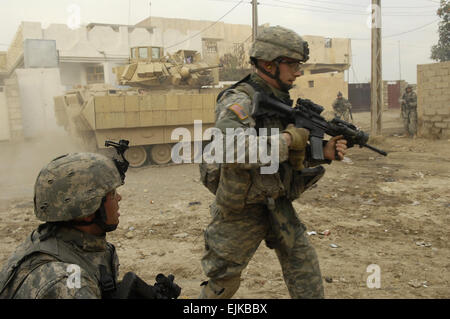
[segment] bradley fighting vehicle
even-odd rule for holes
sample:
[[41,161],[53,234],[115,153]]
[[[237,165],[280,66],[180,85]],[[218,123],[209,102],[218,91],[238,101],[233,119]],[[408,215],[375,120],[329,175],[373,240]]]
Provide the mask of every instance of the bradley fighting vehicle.
[[[202,131],[214,125],[214,110],[216,97],[220,90],[213,88],[217,83],[214,79],[211,70],[221,65],[212,66],[200,61],[200,54],[195,51],[181,50],[174,54],[164,58],[162,47],[137,47],[131,49],[130,64],[117,67],[113,70],[122,89],[114,88],[103,85],[93,85],[69,91],[62,96],[55,97],[55,114],[59,125],[64,126],[71,136],[81,139],[87,151],[98,151],[104,149],[105,140],[117,141],[125,139],[130,141],[130,147],[124,154],[132,167],[139,167],[150,161],[155,164],[165,164],[171,162],[171,148],[179,141],[170,139],[173,129],[180,127],[188,129],[194,142],[194,120],[202,120]],[[191,150],[192,158],[195,154]]]

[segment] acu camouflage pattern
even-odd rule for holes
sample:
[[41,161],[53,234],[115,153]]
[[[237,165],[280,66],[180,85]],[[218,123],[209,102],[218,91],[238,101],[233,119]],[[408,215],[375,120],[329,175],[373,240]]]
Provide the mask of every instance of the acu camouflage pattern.
[[335,116],[336,116],[343,120],[347,122],[349,122],[350,118],[350,111],[352,107],[350,102],[346,99],[342,97],[343,98],[337,98],[333,103],[333,108],[335,112]]
[[405,92],[402,97],[401,102],[401,113],[403,121],[405,132],[411,135],[416,134],[417,130],[417,94],[413,91],[411,86],[408,86],[406,89],[410,88],[412,90],[409,92]]
[[253,58],[271,61],[279,57],[287,57],[298,60],[305,63],[309,58],[309,50],[308,43],[305,41],[297,34],[294,31],[278,26],[273,27],[265,27],[258,34],[249,52],[249,56]]
[[[278,173],[270,175],[264,175],[259,172],[260,163],[250,164],[221,164],[221,176],[215,202],[211,206],[212,221],[205,230],[205,253],[202,259],[202,267],[209,280],[207,285],[203,287],[200,298],[231,298],[240,286],[240,276],[262,241],[265,240],[268,246],[275,249],[282,268],[284,279],[292,298],[324,298],[322,280],[317,255],[305,236],[305,227],[300,221],[290,201],[290,185],[287,180],[292,181],[293,168],[286,162],[289,150],[283,138],[279,135],[280,145],[280,169]],[[219,101],[216,108],[216,126],[224,132],[227,127],[255,127],[255,120],[251,116],[241,121],[236,114],[227,108],[237,102],[246,109],[247,114],[252,114],[251,98],[246,92],[245,87],[228,90]],[[286,102],[290,99],[288,94],[270,87],[256,74],[252,74],[250,79],[259,85],[265,91]],[[268,118],[259,126],[268,128],[275,127],[281,131],[285,128],[281,122],[274,118]],[[271,208],[279,212],[275,222],[268,208],[268,197],[277,202]],[[282,197],[284,206],[279,205]]]
[[100,207],[102,198],[110,191],[121,185],[122,181],[119,173],[113,161],[103,155],[91,153],[76,153],[63,156],[56,159],[51,162],[39,172],[35,185],[35,193],[34,208],[36,216],[41,220],[50,222],[59,221],[68,221],[76,218],[88,216],[92,214]]
[[[104,236],[93,236],[74,229],[66,228],[59,228],[54,236],[50,237],[43,241],[38,238],[46,231],[35,230],[17,249],[13,255],[9,258],[0,274],[0,299],[98,299],[102,298],[100,280],[99,265],[105,265],[106,274],[117,281],[119,266],[118,257],[112,244],[107,243]],[[74,264],[79,265],[81,269],[80,278],[80,287],[70,288],[67,283],[69,277],[73,272],[69,272],[68,266]]]

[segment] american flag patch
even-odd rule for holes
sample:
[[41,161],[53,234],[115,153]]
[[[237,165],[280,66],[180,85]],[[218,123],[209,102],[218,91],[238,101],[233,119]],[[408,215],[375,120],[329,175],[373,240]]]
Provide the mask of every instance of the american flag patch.
[[241,120],[243,120],[249,117],[241,105],[237,104],[233,104],[233,105],[228,108],[235,113],[239,118]]

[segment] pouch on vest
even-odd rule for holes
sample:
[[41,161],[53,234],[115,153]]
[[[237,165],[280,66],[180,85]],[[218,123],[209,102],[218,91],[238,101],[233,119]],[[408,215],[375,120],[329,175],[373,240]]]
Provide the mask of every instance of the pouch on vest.
[[314,185],[323,177],[325,173],[325,168],[321,165],[311,168],[305,168],[300,171],[295,171],[291,174],[286,174],[291,176],[292,180],[288,183],[289,189],[287,192],[287,197],[292,201],[299,198],[301,194],[310,188]]
[[204,162],[200,164],[199,165],[200,175],[200,179],[202,183],[211,193],[215,195],[216,194],[220,179],[220,164],[216,163],[209,164]]
[[287,197],[283,196],[275,200],[268,198],[268,205],[267,203],[271,225],[272,233],[266,241],[266,245],[270,248],[276,248],[286,255],[290,254],[295,243],[296,237],[299,231],[304,232],[306,228],[297,216],[297,215],[291,201]]
[[247,170],[230,168],[225,166],[221,166],[219,183],[216,194],[216,204],[231,211],[238,212],[242,210],[245,206],[248,192],[251,184],[251,179],[250,172]]

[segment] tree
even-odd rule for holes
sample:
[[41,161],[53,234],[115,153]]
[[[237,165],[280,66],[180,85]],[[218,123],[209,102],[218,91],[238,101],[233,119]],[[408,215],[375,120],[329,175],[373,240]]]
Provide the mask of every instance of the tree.
[[437,11],[437,15],[442,19],[439,23],[439,30],[438,28],[439,35],[439,39],[438,44],[432,46],[431,51],[431,59],[441,62],[450,61],[450,4],[449,0],[441,0],[440,6]]
[[246,60],[245,48],[243,43],[239,43],[234,45],[233,49],[233,53],[226,53],[220,58],[220,62],[223,66],[219,72],[219,81],[236,81],[241,79],[247,75],[251,72],[251,68],[249,64]]

